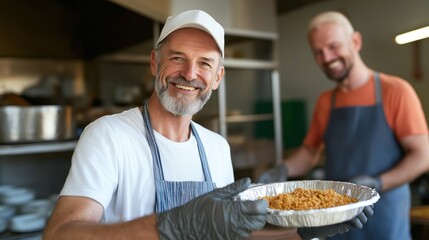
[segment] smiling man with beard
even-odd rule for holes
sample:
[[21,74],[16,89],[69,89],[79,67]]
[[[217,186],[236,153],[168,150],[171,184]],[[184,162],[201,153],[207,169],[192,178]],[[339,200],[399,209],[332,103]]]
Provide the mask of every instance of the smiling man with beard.
[[224,75],[223,59],[224,55],[224,28],[206,13],[200,10],[190,10],[168,18],[161,32],[155,48],[151,55],[151,72],[155,77],[155,88],[146,104],[120,113],[101,117],[87,126],[80,137],[72,158],[72,165],[56,206],[44,232],[43,240],[86,239],[225,239],[242,239],[265,225],[267,202],[263,200],[251,201],[234,201],[232,197],[250,186],[250,179],[234,180],[229,144],[222,136],[203,127],[192,120],[193,115],[200,111],[211,95],[212,91],[217,89]]
[[409,183],[422,174],[429,170],[429,143],[427,123],[418,96],[408,82],[398,77],[378,72],[366,66],[359,53],[362,46],[362,35],[354,30],[348,19],[339,12],[324,12],[313,18],[309,25],[308,39],[316,62],[328,78],[337,83],[333,89],[324,92],[319,96],[308,133],[301,147],[292,155],[284,159],[283,163],[263,173],[259,179],[262,183],[286,181],[288,177],[304,176],[310,169],[318,164],[322,150],[325,155],[324,169],[326,180],[348,181],[371,187],[378,191],[381,197],[374,208],[375,213],[362,230],[353,230],[341,235],[337,235],[331,239],[364,240],[407,240],[411,239],[409,212],[411,205]]

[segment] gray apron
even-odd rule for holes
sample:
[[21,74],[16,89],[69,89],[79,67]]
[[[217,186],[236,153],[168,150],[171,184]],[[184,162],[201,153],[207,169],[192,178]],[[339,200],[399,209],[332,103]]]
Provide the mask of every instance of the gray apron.
[[[381,86],[378,73],[375,73],[375,84],[376,104],[372,106],[359,106],[335,108],[335,90],[332,97],[330,117],[324,138],[326,149],[326,162],[325,166],[326,178],[330,180],[346,181],[359,175],[368,175],[375,176],[379,175],[395,166],[402,158],[404,154],[400,145],[388,124],[384,113],[381,92]],[[363,229],[354,229],[346,233],[328,239],[367,240],[406,240],[411,239],[409,218],[410,202],[410,191],[408,183],[380,194],[380,199],[374,206],[374,215],[370,217]]]
[[168,181],[164,180],[164,176],[162,166],[159,149],[156,143],[154,134],[146,104],[142,113],[148,142],[150,147],[153,160],[153,166],[155,182],[155,211],[159,213],[184,204],[193,199],[201,195],[214,190],[216,186],[211,177],[205,152],[203,145],[195,128],[192,123],[190,125],[192,133],[195,136],[205,178],[205,181],[198,182],[196,181]]

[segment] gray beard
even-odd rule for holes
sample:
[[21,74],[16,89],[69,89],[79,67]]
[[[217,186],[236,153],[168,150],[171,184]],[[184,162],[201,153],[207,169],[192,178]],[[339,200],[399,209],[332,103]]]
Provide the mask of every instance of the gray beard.
[[[167,80],[167,86],[163,86],[161,81],[158,76],[156,76],[155,83],[155,91],[162,105],[166,110],[175,115],[181,116],[188,115],[194,115],[201,110],[210,98],[212,92],[211,87],[207,94],[199,96],[197,99],[189,103],[187,101],[184,95],[178,94],[175,96],[170,96],[168,92],[168,84],[171,80],[169,77]],[[181,78],[177,81],[187,81]]]

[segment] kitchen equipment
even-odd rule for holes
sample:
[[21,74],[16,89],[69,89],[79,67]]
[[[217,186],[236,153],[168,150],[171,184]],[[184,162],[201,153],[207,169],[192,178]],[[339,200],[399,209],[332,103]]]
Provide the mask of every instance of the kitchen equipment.
[[72,139],[75,134],[75,123],[71,106],[49,105],[45,105],[41,106],[4,106],[0,107],[0,144],[9,143],[37,142],[42,141]]
[[376,191],[368,187],[346,182],[314,180],[305,180],[303,181],[289,181],[256,186],[248,189],[239,194],[235,199],[240,201],[251,200],[255,200],[265,196],[274,196],[283,193],[291,192],[297,188],[321,190],[326,189],[331,189],[340,194],[345,194],[351,197],[357,198],[358,202],[350,204],[329,208],[305,210],[278,210],[268,208],[267,222],[277,226],[286,227],[310,227],[328,225],[334,224],[346,221],[352,218],[362,211],[364,207],[376,203],[380,197]]

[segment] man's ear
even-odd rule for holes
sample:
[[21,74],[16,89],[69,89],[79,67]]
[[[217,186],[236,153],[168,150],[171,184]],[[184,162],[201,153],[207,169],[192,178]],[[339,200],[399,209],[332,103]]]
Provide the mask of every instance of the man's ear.
[[154,76],[156,76],[158,64],[156,60],[155,53],[154,49],[151,53],[151,65],[150,63],[151,74]]
[[361,33],[356,31],[356,32],[353,33],[353,43],[356,50],[358,53],[361,50],[362,46],[362,37]]
[[223,65],[216,75],[214,84],[212,86],[212,90],[216,90],[219,86],[223,78],[225,71],[225,67],[224,69]]

